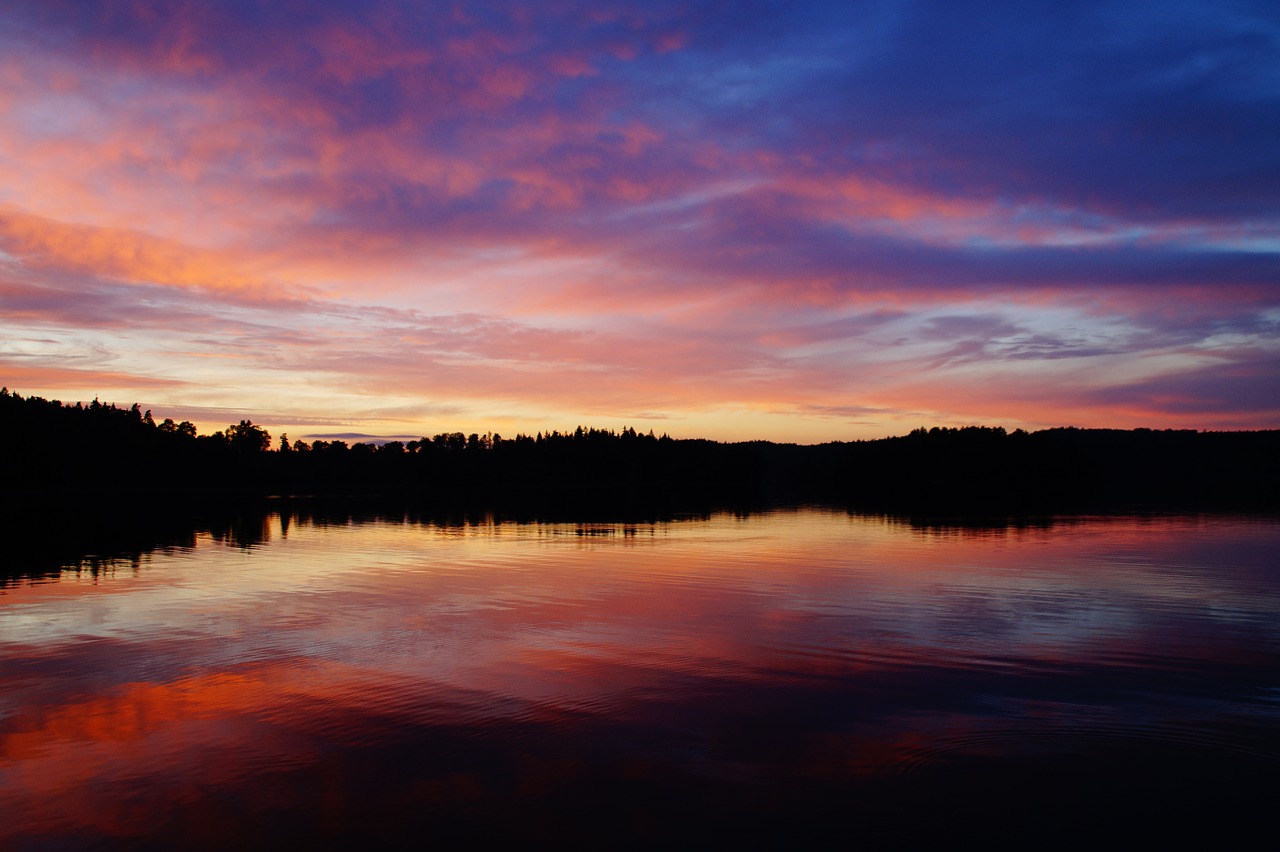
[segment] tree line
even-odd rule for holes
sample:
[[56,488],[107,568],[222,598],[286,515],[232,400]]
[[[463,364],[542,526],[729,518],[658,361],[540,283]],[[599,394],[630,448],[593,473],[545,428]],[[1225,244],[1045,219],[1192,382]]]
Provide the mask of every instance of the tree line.
[[97,401],[71,404],[0,390],[0,443],[5,473],[0,492],[10,497],[122,494],[153,495],[385,495],[446,504],[526,506],[623,504],[704,510],[709,505],[818,501],[894,511],[954,513],[1068,511],[1121,506],[1280,507],[1280,431],[1216,432],[1058,428],[1031,432],[979,426],[921,428],[901,437],[800,446],[760,441],[733,443],[585,427],[505,438],[493,433],[448,432],[405,442],[291,441],[245,419],[205,436],[189,421],[156,420],[136,403],[127,409]]

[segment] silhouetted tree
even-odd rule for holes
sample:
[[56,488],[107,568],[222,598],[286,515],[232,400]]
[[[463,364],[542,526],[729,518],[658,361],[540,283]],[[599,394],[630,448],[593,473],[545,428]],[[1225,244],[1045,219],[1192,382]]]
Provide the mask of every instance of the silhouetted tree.
[[1280,505],[1280,431],[1219,433],[1166,430],[1050,429],[1032,433],[995,427],[921,427],[899,438],[805,446],[753,442],[734,444],[639,434],[634,428],[554,430],[504,439],[493,433],[448,432],[414,441],[348,445],[342,441],[290,442],[285,434],[272,454],[270,433],[246,419],[209,436],[199,436],[193,423],[166,418],[157,425],[137,404],[125,409],[102,401],[67,403],[0,389],[0,495],[79,493],[152,488],[244,494],[381,493],[441,500],[592,501],[615,494],[642,501],[680,498],[750,500],[762,496],[836,501],[865,508],[917,511],[1067,511],[1129,505]]
[[271,444],[271,436],[266,430],[253,424],[248,420],[242,420],[238,425],[228,426],[225,433],[226,439],[230,446],[238,452],[249,454],[268,451]]

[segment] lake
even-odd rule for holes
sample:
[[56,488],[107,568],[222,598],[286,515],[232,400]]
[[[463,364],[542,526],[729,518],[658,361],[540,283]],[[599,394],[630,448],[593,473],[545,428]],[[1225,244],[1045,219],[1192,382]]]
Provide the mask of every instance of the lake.
[[960,526],[801,508],[623,523],[512,522],[481,515],[447,521],[412,515],[324,516],[284,509],[191,529],[125,555],[101,552],[30,570],[10,558],[0,591],[0,848],[265,848],[299,840],[315,845],[452,846],[486,839],[564,846],[834,843],[875,848],[972,837],[1030,847],[1132,838],[1243,842],[1251,829],[1269,828],[1280,776],[1280,521],[1271,516],[1077,517]]

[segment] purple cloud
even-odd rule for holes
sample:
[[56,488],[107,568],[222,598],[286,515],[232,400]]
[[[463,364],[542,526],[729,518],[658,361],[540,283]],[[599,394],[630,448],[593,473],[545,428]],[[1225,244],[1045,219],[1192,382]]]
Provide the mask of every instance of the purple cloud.
[[722,5],[718,3],[120,2],[18,2],[0,13],[0,329],[8,340],[54,340],[11,355],[51,375],[100,356],[102,381],[206,388],[192,409],[264,409],[269,398],[297,425],[306,425],[332,385],[355,432],[361,407],[422,424],[438,416],[571,419],[636,412],[710,428],[735,417],[785,438],[788,422],[845,418],[889,431],[904,413],[1047,422],[1048,403],[1032,391],[1052,384],[1095,426],[1130,417],[1135,406],[1180,426],[1203,414],[1254,425],[1274,409],[1270,368],[1280,300],[1280,12],[1247,3],[988,3],[976,8],[927,2]]

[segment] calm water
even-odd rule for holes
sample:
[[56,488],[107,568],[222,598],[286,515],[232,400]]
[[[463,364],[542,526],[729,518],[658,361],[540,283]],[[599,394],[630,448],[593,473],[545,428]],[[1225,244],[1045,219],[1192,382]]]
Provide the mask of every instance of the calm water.
[[381,521],[326,524],[275,513],[253,521],[249,534],[193,532],[188,542],[123,560],[82,562],[45,576],[10,564],[0,601],[0,848],[275,846],[292,837],[318,844],[448,845],[487,837],[592,846],[838,839],[872,847],[975,835],[1034,845],[1114,839],[1116,834],[1229,839],[1270,822],[1280,778],[1280,521],[1260,518],[1075,518],[1024,528],[940,529],[814,509],[631,525]]

